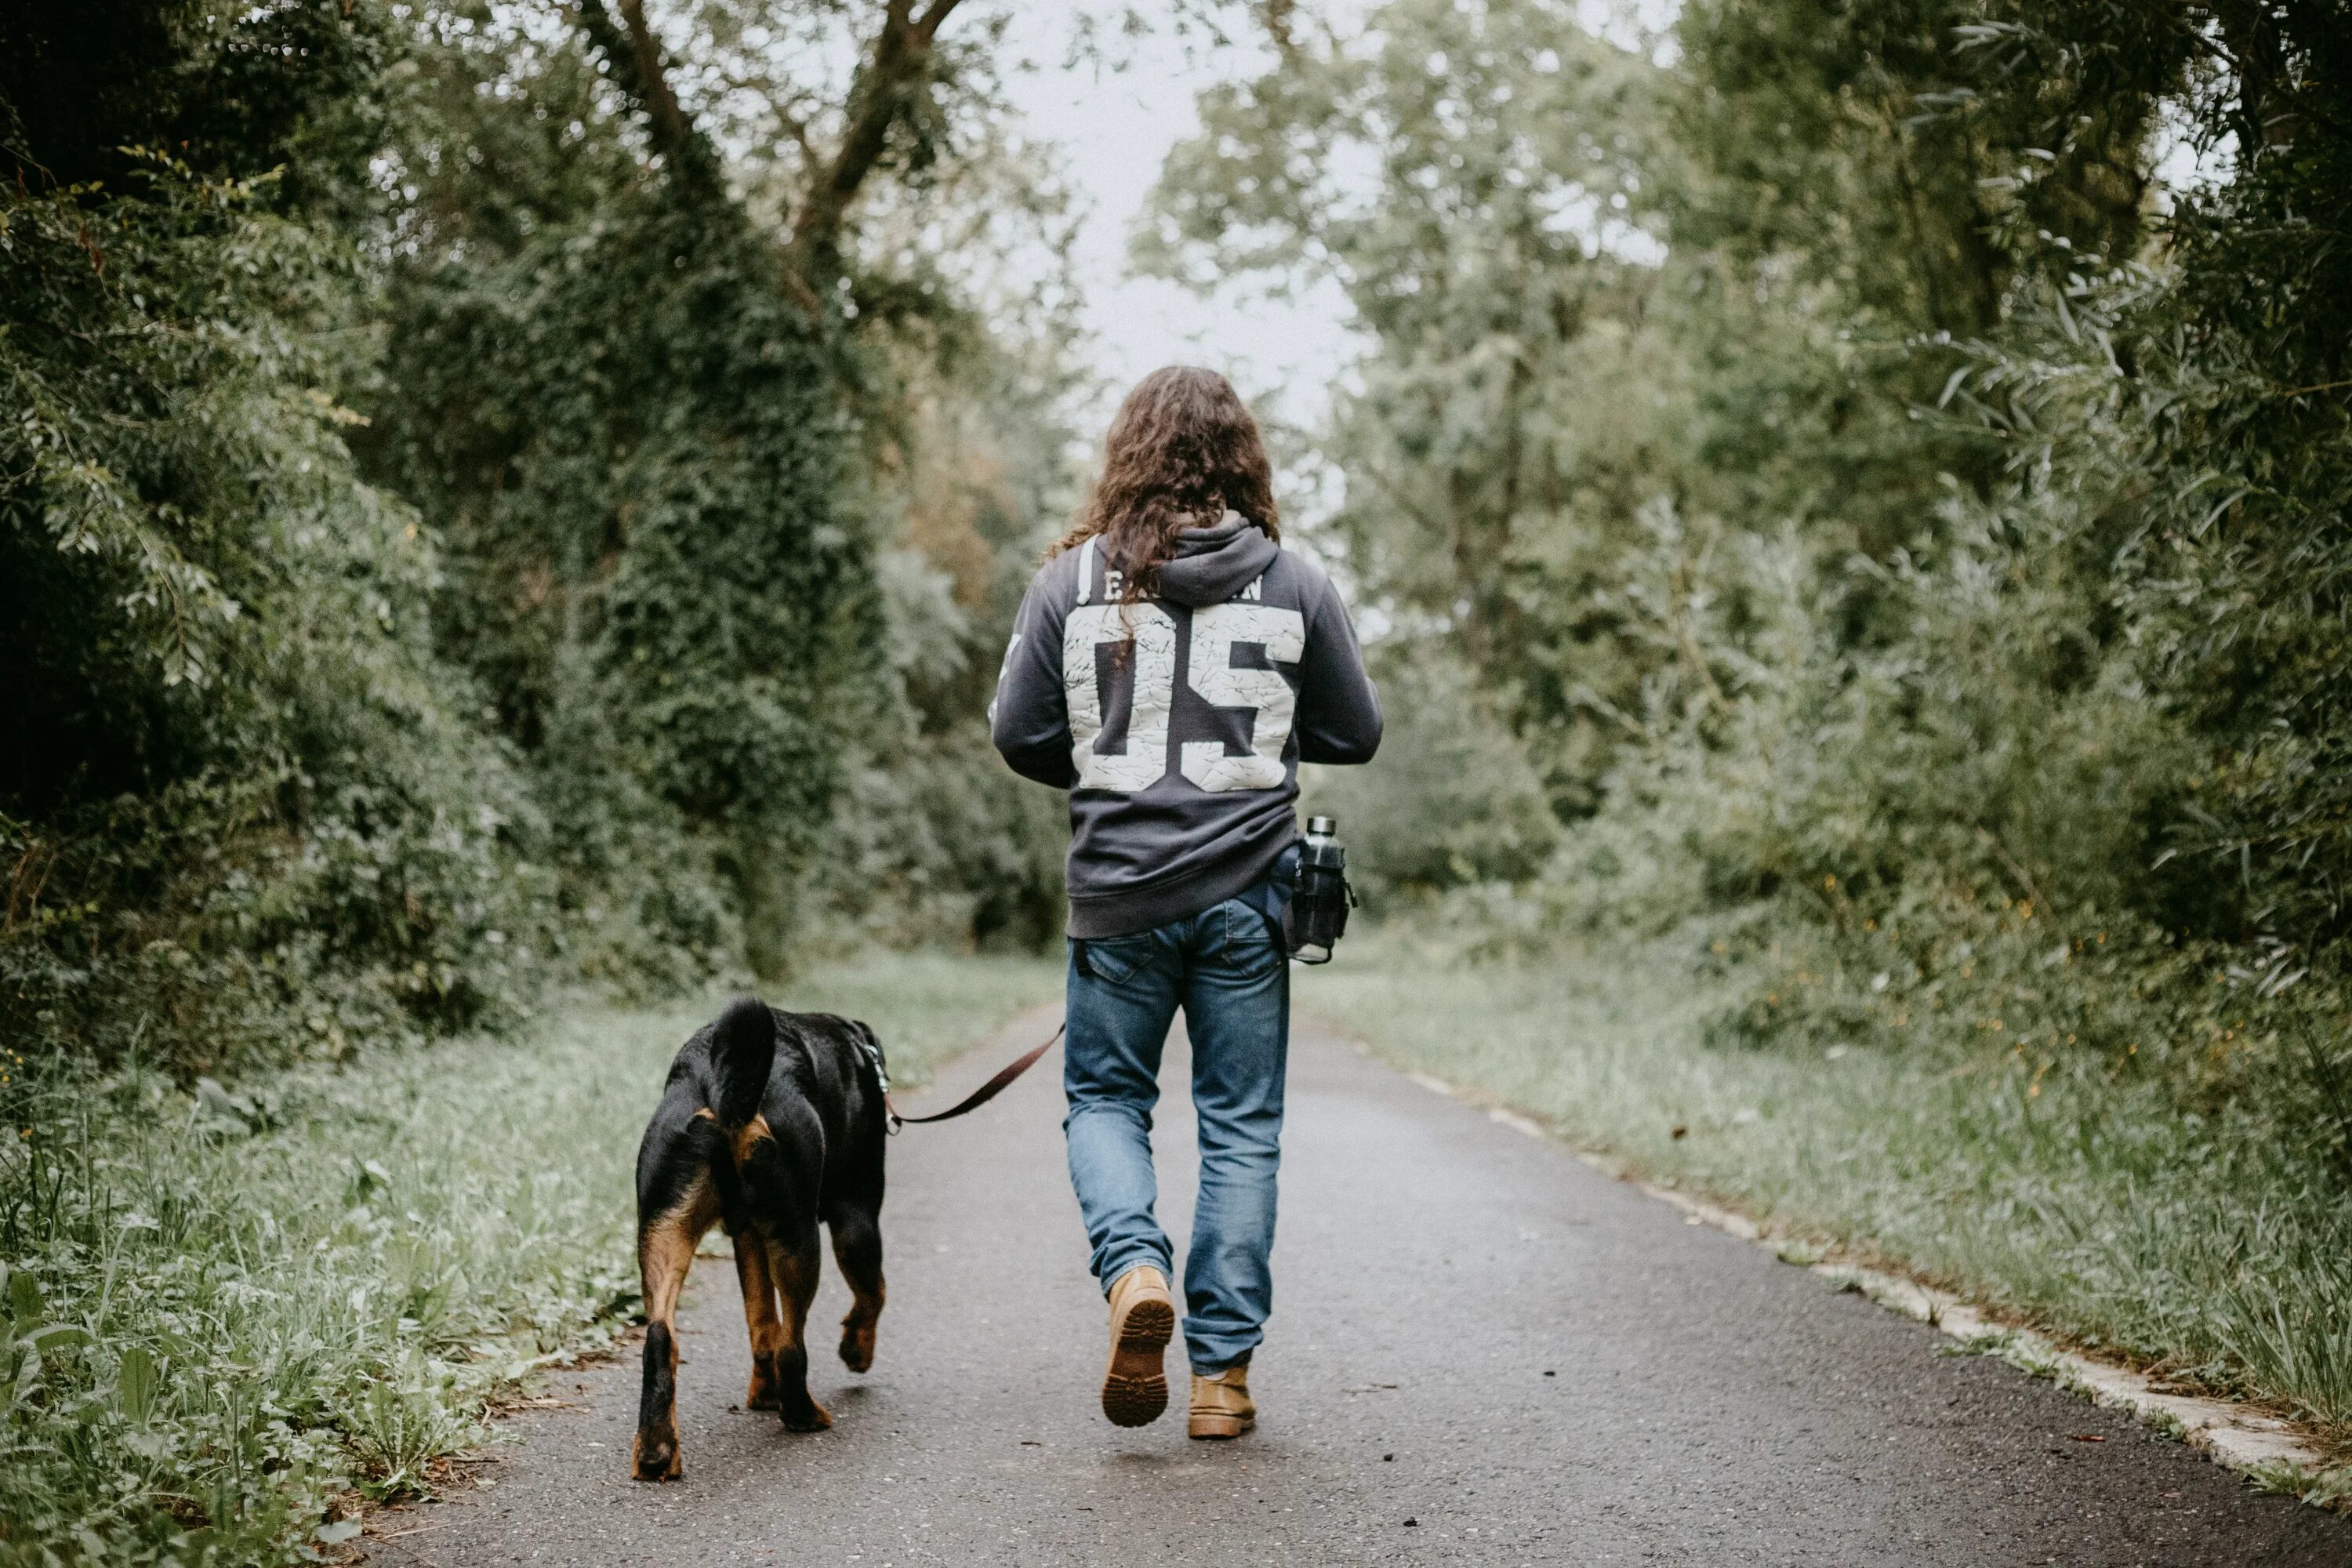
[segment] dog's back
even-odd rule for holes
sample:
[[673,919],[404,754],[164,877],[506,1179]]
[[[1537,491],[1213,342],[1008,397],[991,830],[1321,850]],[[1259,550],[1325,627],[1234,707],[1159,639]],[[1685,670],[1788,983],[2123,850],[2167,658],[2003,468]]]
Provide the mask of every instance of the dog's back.
[[751,1408],[774,1408],[795,1430],[822,1428],[831,1418],[806,1393],[803,1327],[818,1277],[817,1226],[825,1223],[856,1302],[845,1321],[841,1354],[854,1371],[869,1366],[883,1290],[878,1223],[887,1114],[878,1080],[879,1047],[866,1026],[827,1015],[792,1014],[743,997],[686,1042],[674,1059],[663,1095],[641,1145],[638,1161],[639,1254],[648,1325],[635,1473],[643,1479],[670,1479],[681,1472],[675,1417],[675,1306],[700,1237],[716,1222],[732,1235],[752,1344]]

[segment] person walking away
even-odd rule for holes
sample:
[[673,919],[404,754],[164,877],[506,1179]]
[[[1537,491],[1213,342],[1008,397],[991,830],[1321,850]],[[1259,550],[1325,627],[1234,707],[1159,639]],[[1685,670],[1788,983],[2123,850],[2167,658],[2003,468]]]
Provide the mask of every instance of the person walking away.
[[1078,519],[1036,574],[1022,604],[990,712],[995,746],[1022,776],[1070,792],[1066,1139],[1071,1176],[1110,1312],[1111,1352],[1100,1394],[1105,1415],[1120,1426],[1151,1423],[1168,1404],[1162,1355],[1175,1328],[1171,1242],[1154,1217],[1156,1189],[1150,1140],[1162,1047],[1180,1005],[1192,1043],[1200,1153],[1199,1195],[1184,1277],[1192,1437],[1234,1437],[1255,1424],[1245,1373],[1267,1321],[1288,1028],[1288,966],[1278,926],[1297,848],[1297,764],[1367,763],[1381,738],[1381,712],[1343,604],[1321,569],[1282,546],[1269,466],[1256,423],[1223,375],[1173,366],[1150,374],[1126,397],[1107,435],[1102,473]]

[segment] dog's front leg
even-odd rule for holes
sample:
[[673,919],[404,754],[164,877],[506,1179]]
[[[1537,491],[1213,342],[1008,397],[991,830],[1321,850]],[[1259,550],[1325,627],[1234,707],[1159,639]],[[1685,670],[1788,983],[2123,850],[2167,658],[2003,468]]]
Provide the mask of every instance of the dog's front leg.
[[877,1326],[887,1295],[882,1266],[882,1244],[877,1222],[863,1210],[854,1209],[836,1215],[830,1224],[835,1258],[853,1293],[852,1308],[843,1320],[839,1353],[844,1363],[853,1372],[863,1373],[870,1369],[875,1354]]

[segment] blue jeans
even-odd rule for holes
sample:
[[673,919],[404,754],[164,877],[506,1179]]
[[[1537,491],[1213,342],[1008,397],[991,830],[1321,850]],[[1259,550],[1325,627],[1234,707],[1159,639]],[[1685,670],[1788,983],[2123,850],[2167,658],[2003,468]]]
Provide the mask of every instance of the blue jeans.
[[1287,960],[1257,910],[1234,899],[1143,933],[1071,942],[1065,1053],[1066,1131],[1070,1171],[1092,1248],[1092,1270],[1106,1289],[1131,1268],[1149,1263],[1173,1277],[1171,1243],[1153,1215],[1156,1190],[1150,1136],[1163,1046],[1180,1004],[1192,1043],[1201,1167],[1193,1230],[1183,1279],[1187,1310],[1183,1326],[1191,1366],[1204,1376],[1245,1361],[1261,1339],[1271,1304],[1270,1249],[1273,1244],[1288,1027]]

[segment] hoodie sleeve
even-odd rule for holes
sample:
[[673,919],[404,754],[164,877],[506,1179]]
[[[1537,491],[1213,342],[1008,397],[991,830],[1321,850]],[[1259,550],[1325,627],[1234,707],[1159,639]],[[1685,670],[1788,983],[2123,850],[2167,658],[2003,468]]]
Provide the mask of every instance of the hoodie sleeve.
[[1017,773],[1039,783],[1065,789],[1076,784],[1062,663],[1065,606],[1053,581],[1056,574],[1050,562],[1033,580],[1019,610],[989,710],[993,745]]
[[1356,636],[1336,588],[1326,579],[1307,625],[1296,719],[1302,763],[1347,764],[1368,763],[1378,750],[1383,726],[1377,691],[1365,668]]

